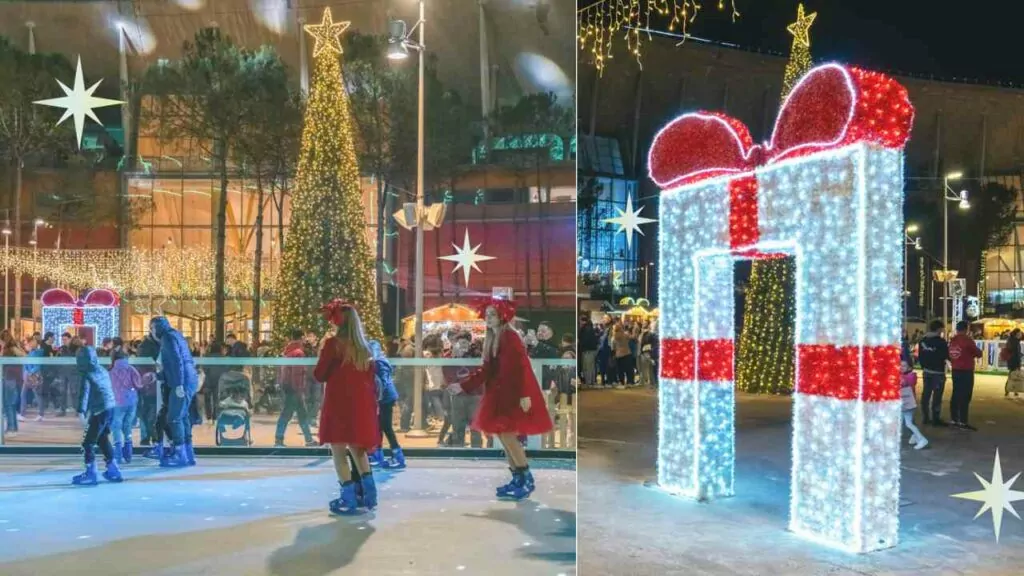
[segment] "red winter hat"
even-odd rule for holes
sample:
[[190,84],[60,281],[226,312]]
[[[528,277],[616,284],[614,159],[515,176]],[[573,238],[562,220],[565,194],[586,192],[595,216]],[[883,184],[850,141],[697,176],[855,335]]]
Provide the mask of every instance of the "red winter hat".
[[485,318],[487,307],[493,307],[502,321],[507,324],[513,320],[515,316],[516,308],[515,303],[507,299],[491,297],[489,298],[482,298],[477,300],[473,303],[473,307],[481,319]]

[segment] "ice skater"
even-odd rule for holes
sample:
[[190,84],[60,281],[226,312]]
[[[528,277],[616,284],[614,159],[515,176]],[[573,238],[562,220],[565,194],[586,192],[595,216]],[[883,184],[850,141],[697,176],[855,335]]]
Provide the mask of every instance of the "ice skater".
[[[320,309],[326,320],[336,328],[335,333],[322,341],[314,374],[315,380],[324,383],[324,395],[321,411],[319,434],[320,444],[330,444],[333,461],[341,488],[340,497],[329,502],[329,510],[335,514],[347,515],[360,513],[360,508],[371,510],[377,506],[377,491],[367,454],[381,442],[378,428],[378,406],[374,377],[375,363],[357,311],[351,304],[335,299]],[[351,466],[347,454],[352,456]]]
[[901,362],[901,393],[903,420],[906,427],[911,433],[910,443],[915,449],[919,450],[924,448],[930,443],[914,423],[914,416],[917,406],[915,387],[916,387],[917,377],[909,360],[905,358]]
[[137,413],[138,401],[138,391],[142,389],[142,378],[137,369],[129,364],[128,355],[119,348],[112,351],[113,365],[109,373],[115,398],[115,406],[113,414],[112,431],[114,441],[115,457],[118,463],[130,463],[133,455],[132,432]]
[[530,471],[525,448],[517,437],[543,434],[552,430],[553,424],[547,409],[541,389],[534,375],[523,340],[510,325],[515,313],[515,307],[511,300],[492,298],[478,303],[477,312],[485,320],[486,328],[483,350],[484,366],[473,372],[456,387],[469,393],[483,386],[484,394],[472,427],[486,434],[497,436],[504,447],[512,474],[512,481],[496,489],[497,497],[519,500],[529,496],[535,489],[534,477]]
[[159,345],[160,384],[163,392],[166,428],[172,442],[171,450],[162,454],[160,467],[179,467],[196,465],[195,456],[192,440],[192,418],[196,415],[193,400],[198,388],[198,376],[189,346],[182,335],[171,327],[167,317],[160,316],[152,319],[150,323],[151,336]]
[[381,466],[386,469],[404,469],[406,465],[404,455],[393,428],[393,411],[395,404],[398,400],[398,393],[393,378],[393,368],[386,356],[379,342],[373,340],[368,343],[374,358],[375,370],[375,382],[378,406],[378,420],[381,436],[387,438],[391,452],[391,458],[384,460],[381,439],[377,448],[370,456],[371,464],[375,466]]
[[115,401],[111,380],[107,370],[100,366],[95,348],[91,346],[81,346],[76,353],[76,362],[79,378],[79,400],[78,415],[85,429],[82,445],[84,452],[85,472],[73,477],[72,484],[81,486],[97,484],[95,457],[95,448],[98,443],[105,460],[106,468],[103,475],[108,481],[117,483],[124,480],[118,467],[110,437]]

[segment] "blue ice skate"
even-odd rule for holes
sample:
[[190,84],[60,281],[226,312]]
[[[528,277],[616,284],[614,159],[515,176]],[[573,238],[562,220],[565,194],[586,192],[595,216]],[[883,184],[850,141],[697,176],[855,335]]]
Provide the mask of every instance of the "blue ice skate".
[[103,477],[110,482],[115,483],[119,483],[123,481],[123,477],[120,471],[116,460],[112,460],[107,463],[106,469],[103,473]]
[[361,504],[363,506],[368,510],[372,510],[377,507],[378,499],[377,489],[375,483],[372,473],[363,474],[361,480],[362,496],[363,496]]
[[160,467],[169,468],[176,468],[188,466],[188,458],[185,449],[185,445],[176,446],[161,459],[160,463]]
[[383,468],[391,470],[400,470],[406,468],[406,461],[404,457],[404,454],[401,448],[396,448],[392,450],[392,456],[381,464]]
[[383,452],[382,448],[378,447],[377,449],[372,452],[368,455],[368,459],[372,467],[379,467],[383,465],[384,461]]
[[131,463],[132,458],[133,454],[133,447],[132,442],[129,437],[125,442],[123,448],[122,457],[125,463]]
[[95,461],[86,465],[85,471],[81,474],[74,476],[72,480],[72,484],[78,486],[94,486],[98,484],[98,480],[97,478]]
[[341,492],[339,498],[331,501],[329,504],[329,509],[332,514],[339,515],[354,515],[359,514],[359,510],[356,493],[356,486],[355,482],[350,481],[341,484]]

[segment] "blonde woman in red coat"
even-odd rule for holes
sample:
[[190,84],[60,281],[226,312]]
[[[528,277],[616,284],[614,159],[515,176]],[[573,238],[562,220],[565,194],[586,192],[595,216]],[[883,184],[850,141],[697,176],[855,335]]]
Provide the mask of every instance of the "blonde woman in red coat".
[[541,389],[536,379],[522,339],[510,325],[515,315],[514,303],[504,299],[494,298],[477,303],[477,312],[485,320],[487,328],[483,348],[483,367],[475,371],[455,387],[470,393],[483,386],[484,393],[472,427],[486,434],[497,436],[504,448],[513,476],[512,481],[496,490],[496,496],[518,500],[528,496],[535,488],[524,447],[517,437],[543,434],[551,430],[553,426]]
[[[357,311],[351,304],[336,299],[322,308],[326,319],[336,327],[335,333],[322,342],[314,374],[315,379],[325,385],[319,431],[320,443],[329,445],[341,488],[340,497],[329,504],[330,511],[335,514],[357,514],[361,506],[371,510],[377,505],[377,493],[367,454],[373,451],[380,441],[373,357]],[[347,455],[351,453],[356,470],[350,469]]]

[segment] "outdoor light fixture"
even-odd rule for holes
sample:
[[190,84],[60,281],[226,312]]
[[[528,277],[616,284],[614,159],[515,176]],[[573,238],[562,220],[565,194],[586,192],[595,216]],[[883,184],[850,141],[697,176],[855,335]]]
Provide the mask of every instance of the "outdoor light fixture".
[[36,218],[34,222],[34,226],[39,227],[45,225],[45,221],[41,218]]
[[388,27],[389,32],[387,57],[392,60],[402,60],[408,57],[410,48],[418,51],[422,49],[421,45],[411,39],[413,32],[422,24],[422,20],[416,23],[412,29],[407,31],[406,23],[401,20],[390,20]]
[[946,178],[948,180],[956,180],[960,179],[963,175],[963,173],[959,171],[955,172],[947,173]]
[[962,190],[959,195],[960,199],[959,204],[959,208],[962,210],[966,210],[970,208],[970,204],[968,200],[968,193],[966,190]]
[[914,244],[915,250],[922,250],[921,238],[917,238],[916,240],[915,238]]
[[7,221],[6,219],[2,230],[2,234],[5,236],[10,236],[13,232],[11,228],[10,220],[8,219]]
[[909,233],[915,233],[919,230],[919,226],[916,224],[911,224],[906,227],[906,232]]
[[38,232],[34,231],[29,241],[29,245],[34,246],[36,246],[38,242],[37,237],[37,233]]

